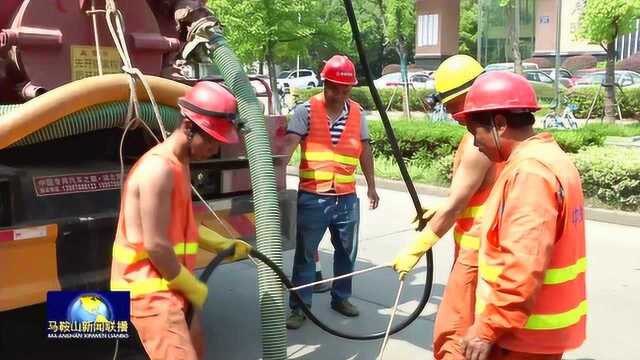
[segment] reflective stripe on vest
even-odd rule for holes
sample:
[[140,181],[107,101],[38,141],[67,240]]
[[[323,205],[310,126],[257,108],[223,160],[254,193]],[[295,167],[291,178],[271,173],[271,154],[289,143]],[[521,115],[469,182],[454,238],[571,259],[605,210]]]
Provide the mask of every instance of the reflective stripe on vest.
[[[531,314],[528,318],[524,328],[530,330],[553,330],[565,328],[577,324],[587,313],[588,306],[586,300],[584,300],[576,307],[565,312],[553,314]],[[477,299],[475,309],[477,315],[483,312],[486,305],[482,300]]]
[[[129,247],[123,246],[116,242],[113,247],[113,260],[123,264],[132,264],[148,258],[148,253],[144,250],[137,252]],[[198,251],[198,242],[191,242],[184,244],[178,244],[174,245],[173,249],[176,256],[189,255],[195,255]]]
[[532,330],[552,330],[565,328],[577,324],[587,313],[588,308],[586,299],[575,308],[562,313],[550,315],[530,315],[524,328]]
[[156,292],[161,291],[169,291],[168,281],[162,278],[149,278],[145,279],[142,279],[131,282],[120,280],[111,280],[111,291],[129,291],[131,298]]
[[480,238],[462,233],[461,233],[456,229],[454,229],[454,239],[457,244],[462,248],[473,250],[479,250],[480,246]]
[[[586,271],[586,257],[582,257],[574,264],[561,268],[552,268],[546,270],[543,284],[548,285],[553,285],[562,283],[576,279],[578,275]],[[485,280],[494,283],[502,271],[502,266],[493,266],[486,264],[481,258],[480,262],[479,271],[480,276]]]
[[[529,315],[525,328],[531,330],[549,330],[565,328],[575,324],[579,322],[582,316],[586,315],[587,307],[587,303],[585,299],[576,307],[565,312],[553,314],[533,314]],[[545,276],[543,281],[543,285],[555,285],[575,280],[580,274],[586,272],[586,258],[584,257],[579,259],[576,263],[562,268],[553,268],[545,270]],[[502,271],[502,266],[494,266],[488,265],[480,258],[479,274],[482,280],[478,283],[478,294],[475,307],[476,314],[480,314],[484,311],[486,304],[482,298],[488,295],[489,286],[487,282],[495,282]]]
[[311,170],[304,170],[300,172],[300,177],[307,179],[322,180],[332,180],[335,178],[336,183],[343,183],[347,184],[355,181],[355,174],[349,175],[344,175],[336,174],[332,172],[325,171]]
[[481,216],[484,211],[484,205],[479,205],[481,206],[467,207],[458,218],[460,219],[469,218],[476,218],[479,216]]
[[306,160],[313,161],[335,161],[343,164],[355,166],[358,164],[359,158],[351,157],[330,152],[312,152],[310,151],[302,153],[302,158]]

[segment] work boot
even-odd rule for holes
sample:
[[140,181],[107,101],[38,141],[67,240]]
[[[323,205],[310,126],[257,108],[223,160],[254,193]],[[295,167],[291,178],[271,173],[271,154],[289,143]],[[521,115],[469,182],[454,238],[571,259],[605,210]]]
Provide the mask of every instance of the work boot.
[[306,319],[306,317],[301,309],[297,308],[298,309],[293,309],[290,314],[286,321],[286,325],[287,329],[292,329],[292,330],[300,328]]
[[345,316],[350,317],[355,317],[359,316],[359,312],[356,306],[352,304],[347,300],[346,299],[336,303],[331,302],[331,308]]
[[[313,287],[313,293],[323,293],[328,291],[331,290],[332,284],[331,282],[325,282],[327,283],[318,284]],[[322,272],[318,271],[317,270],[315,281],[322,281],[323,279]]]

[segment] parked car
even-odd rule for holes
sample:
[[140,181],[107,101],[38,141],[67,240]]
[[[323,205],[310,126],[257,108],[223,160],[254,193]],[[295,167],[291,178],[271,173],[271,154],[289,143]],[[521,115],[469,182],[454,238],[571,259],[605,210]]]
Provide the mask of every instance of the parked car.
[[[485,72],[496,71],[514,71],[515,67],[513,61],[508,63],[500,63],[490,64],[485,67]],[[523,71],[530,70],[538,70],[539,68],[537,64],[533,63],[529,63],[523,62],[522,67]]]
[[[432,76],[433,72],[419,72],[415,73],[408,73],[409,82],[413,87],[418,88],[434,88],[434,80]],[[378,79],[374,80],[374,84],[376,88],[390,88],[402,85],[401,72],[395,72],[384,75]]]
[[318,78],[316,74],[313,70],[305,69],[301,69],[297,71],[291,71],[281,72],[278,76],[277,81],[278,89],[287,93],[289,92],[291,88],[302,88],[304,89],[319,86],[319,82]]
[[[559,80],[561,84],[568,88],[575,86],[575,81],[573,79],[574,75],[568,70],[563,68],[559,68],[558,75],[559,73]],[[548,75],[555,80],[556,76],[556,68],[544,68],[539,70]]]
[[[540,70],[528,70],[523,72],[523,74],[529,81],[542,83],[547,84],[553,86],[555,82],[555,78],[552,78],[551,76],[544,72]],[[561,82],[563,81],[560,81],[560,85],[564,87],[567,87]]]
[[589,68],[587,69],[582,69],[578,70],[573,73],[573,77],[572,79],[574,83],[574,85],[578,83],[582,78],[596,72],[601,71],[602,71],[602,69],[594,68]]
[[[616,70],[614,74],[615,79],[615,83],[621,87],[628,87],[632,86],[636,87],[640,87],[640,74],[633,71],[623,70]],[[576,81],[576,86],[591,86],[598,85],[604,83],[606,75],[606,71],[598,71],[586,74],[580,78]]]

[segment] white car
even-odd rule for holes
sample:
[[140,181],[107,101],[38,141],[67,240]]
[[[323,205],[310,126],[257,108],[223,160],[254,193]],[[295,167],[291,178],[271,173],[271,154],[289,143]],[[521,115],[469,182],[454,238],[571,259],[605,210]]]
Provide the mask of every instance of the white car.
[[[508,63],[500,63],[490,64],[485,67],[485,71],[487,72],[494,71],[514,71],[515,64],[512,62]],[[533,63],[529,63],[523,62],[522,65],[522,70],[526,71],[527,70],[539,70],[539,68],[537,64]]]
[[314,71],[306,69],[302,69],[298,71],[288,71],[282,72],[278,75],[277,82],[278,89],[287,93],[289,92],[291,88],[300,88],[304,89],[318,86],[319,82],[318,78]]
[[[431,73],[427,72],[420,72],[416,73],[408,73],[409,82],[413,87],[418,88],[434,88],[434,80]],[[384,75],[378,79],[374,80],[374,84],[376,88],[390,88],[402,85],[401,74],[400,72],[395,72]]]

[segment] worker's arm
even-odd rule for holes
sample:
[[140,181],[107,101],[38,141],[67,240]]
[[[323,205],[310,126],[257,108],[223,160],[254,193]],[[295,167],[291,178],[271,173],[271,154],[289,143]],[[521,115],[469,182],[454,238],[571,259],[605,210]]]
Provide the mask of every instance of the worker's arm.
[[286,164],[289,164],[290,160],[292,156],[299,144],[301,140],[301,136],[295,133],[288,133],[285,137],[284,141],[285,143],[284,148],[284,152],[286,156]]
[[493,163],[482,153],[474,146],[469,146],[465,151],[454,176],[449,191],[449,195],[443,203],[438,207],[437,211],[430,221],[427,228],[440,237],[444,236],[455,223],[456,220],[466,208],[472,196],[478,191]]
[[454,225],[456,220],[464,210],[472,197],[482,184],[488,172],[492,166],[492,162],[475,147],[470,146],[464,153],[453,178],[449,196],[437,210],[426,227],[411,244],[406,247],[399,253],[394,262],[394,269],[402,276],[413,269],[422,256]]
[[[560,207],[556,194],[559,190],[559,183],[542,165],[532,162],[529,166],[524,167],[508,182],[503,199],[504,210],[499,220],[499,227],[496,239],[497,244],[492,243],[492,238],[487,239],[487,245],[493,251],[498,251],[501,261],[504,265],[503,270],[493,282],[484,311],[476,316],[476,320],[472,331],[476,337],[492,344],[501,336],[512,329],[520,329],[524,327],[544,279],[544,274],[550,260],[557,235],[557,219]],[[479,276],[490,276],[481,270]]]
[[173,174],[169,164],[164,160],[158,157],[152,157],[138,170],[145,174],[145,182],[139,186],[140,200],[140,210],[143,239],[143,244],[151,262],[160,273],[169,283],[169,288],[181,292],[196,308],[201,309],[206,299],[208,292],[207,286],[198,280],[184,265],[180,265],[174,252],[172,243],[168,236],[168,226],[170,222],[171,204],[171,195],[174,181]]
[[140,212],[142,229],[143,243],[151,261],[155,267],[165,279],[173,279],[178,275],[180,268],[179,263],[173,249],[172,243],[168,236],[169,231],[171,198],[171,194],[173,186],[173,173],[168,163],[160,157],[153,156],[143,163],[138,171],[145,174],[145,181],[139,185],[140,203]]
[[379,197],[376,190],[374,170],[374,161],[371,146],[368,140],[364,140],[362,143],[362,151],[359,159],[361,168],[366,180],[368,188],[367,195],[369,199],[369,209],[377,209],[379,202]]
[[303,137],[307,136],[309,129],[309,110],[307,107],[308,103],[304,103],[296,106],[293,110],[290,118],[287,124],[287,134],[285,137],[285,143],[284,152],[286,156],[286,162],[288,165],[292,156]]

